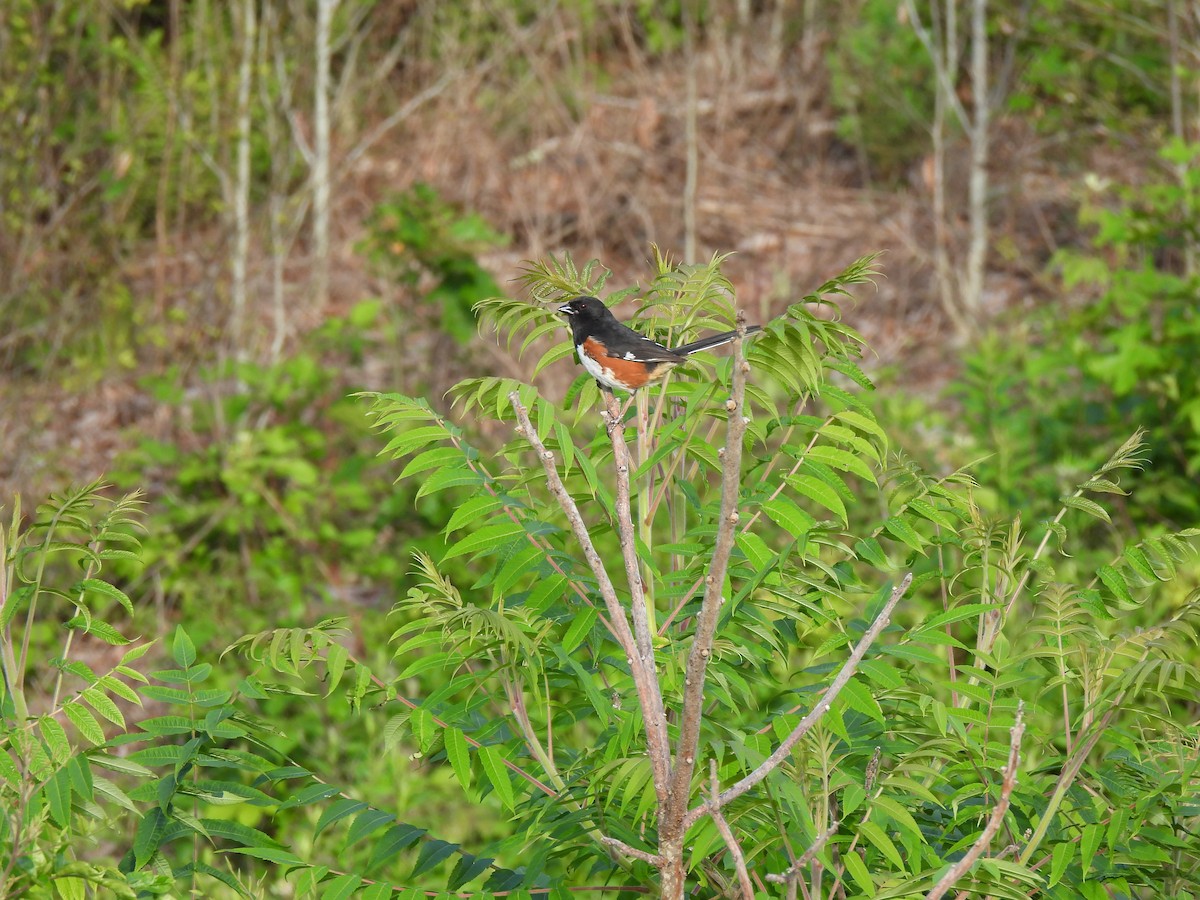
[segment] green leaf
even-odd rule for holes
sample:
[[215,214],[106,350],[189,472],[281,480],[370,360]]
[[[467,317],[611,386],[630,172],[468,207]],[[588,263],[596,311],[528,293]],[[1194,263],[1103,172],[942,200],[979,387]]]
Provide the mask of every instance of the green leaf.
[[72,593],[87,591],[101,595],[117,601],[131,617],[134,613],[133,605],[129,597],[117,587],[102,580],[94,578],[86,578],[77,583],[72,589]]
[[367,873],[373,873],[397,854],[411,845],[427,833],[426,829],[421,828],[405,823],[397,823],[388,829],[376,845],[366,868]]
[[842,690],[841,696],[850,708],[867,716],[882,724],[884,723],[883,711],[862,680],[855,676],[848,681]]
[[505,521],[498,524],[490,525],[468,535],[449,547],[443,555],[443,562],[459,556],[489,550],[494,551],[511,542],[513,538],[525,532],[520,522]]
[[914,639],[927,632],[967,619],[976,618],[984,613],[1001,608],[1002,604],[992,603],[974,603],[959,605],[932,617],[911,632],[910,637]]
[[1069,864],[1074,857],[1075,845],[1071,842],[1062,842],[1055,845],[1052,852],[1051,865],[1048,885],[1053,886],[1060,881]]
[[479,757],[482,763],[484,771],[499,798],[509,810],[515,810],[515,799],[514,792],[508,772],[504,764],[504,759],[500,752],[492,745],[479,747]]
[[72,799],[72,788],[68,771],[65,767],[58,770],[45,784],[44,790],[52,821],[61,828],[65,828],[69,825]]
[[101,745],[106,741],[103,730],[96,718],[84,707],[78,703],[70,702],[64,706],[63,711],[66,716],[74,725],[82,737],[94,745]]
[[146,864],[158,849],[168,823],[165,815],[159,807],[155,806],[146,812],[140,821],[134,837],[133,849],[136,867],[140,868]]
[[420,749],[423,753],[427,752],[437,736],[437,726],[431,713],[422,707],[412,709],[409,718],[409,724]]
[[485,519],[493,512],[501,507],[502,503],[500,499],[489,494],[485,494],[471,499],[457,506],[451,516],[444,530],[446,536],[472,522]]
[[1084,826],[1081,834],[1080,847],[1081,867],[1082,865],[1081,877],[1086,878],[1090,869],[1095,854],[1103,834],[1103,827],[1097,823]]
[[321,900],[347,900],[358,888],[362,883],[362,878],[356,874],[351,873],[342,875],[323,883],[323,889],[321,895]]
[[349,656],[349,650],[339,642],[333,641],[326,652],[326,691],[324,696],[328,698],[338,686],[343,676]]
[[368,804],[364,802],[348,798],[343,798],[336,801],[324,810],[317,824],[314,837],[318,836],[327,828],[344,818],[367,808]]
[[79,695],[91,708],[108,720],[122,729],[126,728],[124,717],[117,706],[107,695],[97,688],[87,688]]
[[99,619],[81,614],[73,617],[65,623],[66,628],[75,629],[99,639],[112,646],[118,646],[130,643],[130,639],[126,638],[113,626]]
[[1131,569],[1147,583],[1153,583],[1158,577],[1146,556],[1137,546],[1126,547],[1123,555]]
[[426,841],[422,847],[412,873],[412,878],[416,878],[433,868],[459,849],[459,845],[436,839]]
[[1097,570],[1097,576],[1119,602],[1129,606],[1133,605],[1134,601],[1128,585],[1123,575],[1115,569],[1107,565],[1102,565]]
[[846,853],[842,859],[846,869],[863,892],[869,897],[874,897],[876,893],[874,882],[861,857],[856,853]]
[[472,773],[468,744],[461,730],[453,727],[445,729],[444,736],[445,748],[447,757],[458,780],[465,790],[470,788]]
[[1061,500],[1062,505],[1068,508],[1076,509],[1084,512],[1107,523],[1112,523],[1107,511],[1096,502],[1088,498],[1080,496],[1064,496]]
[[885,530],[894,537],[918,552],[923,552],[923,548],[926,542],[907,520],[901,516],[893,516],[885,521],[884,526]]
[[583,607],[573,616],[571,624],[562,640],[562,648],[565,653],[571,653],[590,633],[599,614],[594,607]]
[[65,729],[53,716],[43,716],[39,721],[40,730],[43,740],[45,741],[51,757],[55,764],[59,766],[65,765],[71,754],[71,747]]
[[922,517],[944,528],[951,534],[957,533],[958,525],[949,513],[937,508],[932,504],[919,498],[915,498],[907,502],[908,508]]
[[782,494],[762,506],[767,515],[793,537],[801,537],[809,532],[816,523],[816,519],[804,511],[790,498]]
[[869,821],[859,823],[858,832],[862,835],[883,854],[894,868],[900,871],[905,871],[903,859],[895,845],[880,827]]
[[[387,882],[377,881],[363,889],[359,896],[359,900],[391,900],[396,894],[395,890],[391,884]],[[405,895],[400,895],[395,900],[406,900]]]
[[398,458],[434,442],[444,440],[448,435],[447,430],[441,425],[419,427],[405,431],[390,440],[379,454]]
[[286,866],[305,866],[305,861],[286,848],[274,847],[240,847],[238,848],[230,848],[219,851],[220,852],[241,854]]
[[447,882],[447,890],[452,892],[457,890],[477,878],[494,862],[494,858],[488,857],[480,857],[464,853],[459,858]]
[[854,551],[858,556],[880,569],[889,569],[891,566],[878,540],[872,537],[867,537],[855,542]]
[[820,480],[813,476],[800,473],[787,478],[787,483],[800,493],[805,495],[837,516],[844,524],[847,520],[847,513],[844,503],[835,490]]
[[378,809],[368,808],[359,815],[351,826],[345,842],[345,847],[349,847],[379,828],[388,823],[395,821],[395,816],[391,814]]
[[183,626],[179,625],[176,629],[172,646],[172,654],[176,664],[185,669],[191,667],[196,659],[196,651],[193,643]]
[[823,445],[818,445],[811,448],[807,458],[858,475],[871,484],[877,484],[874,473],[861,459],[848,451]]

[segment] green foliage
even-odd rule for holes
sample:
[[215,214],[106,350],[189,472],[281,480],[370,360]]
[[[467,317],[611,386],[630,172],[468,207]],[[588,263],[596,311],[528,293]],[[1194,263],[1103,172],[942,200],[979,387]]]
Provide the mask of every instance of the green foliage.
[[897,4],[888,0],[867,0],[852,18],[840,23],[827,52],[832,102],[838,114],[837,129],[839,137],[853,145],[870,160],[885,180],[897,179],[911,163],[927,152],[929,123],[932,119],[934,99],[934,69],[912,26],[898,20]]
[[[275,363],[214,367],[201,375],[218,398],[181,396],[174,373],[150,384],[163,400],[178,404],[177,416],[190,423],[188,440],[144,440],[137,451],[122,458],[120,480],[132,484],[148,479],[163,485],[164,502],[150,523],[144,558],[163,594],[205,624],[193,625],[196,639],[207,645],[221,628],[221,614],[237,609],[242,628],[255,628],[282,617],[304,619],[314,603],[330,597],[370,604],[375,592],[388,590],[404,576],[405,564],[379,549],[395,533],[420,543],[425,532],[440,526],[452,511],[448,505],[424,504],[422,510],[430,519],[412,515],[412,493],[389,493],[390,477],[375,460],[360,406],[345,394],[357,386],[363,356],[377,351],[381,303],[365,301],[342,318],[330,318],[291,354]],[[222,390],[235,375],[242,390]]]
[[1061,252],[1057,258],[1066,291],[1083,295],[1083,302],[1061,304],[1004,333],[984,340],[967,359],[967,374],[955,391],[967,411],[964,421],[973,425],[979,451],[992,450],[996,456],[980,463],[981,477],[999,490],[1006,509],[1015,510],[1028,501],[1030,479],[1034,479],[1041,496],[1052,496],[1098,464],[1104,449],[1136,423],[1147,430],[1148,471],[1135,496],[1118,502],[1135,520],[1159,522],[1173,528],[1200,522],[1200,502],[1191,487],[1200,468],[1200,385],[1190,374],[1200,347],[1200,320],[1196,315],[1197,279],[1187,273],[1186,259],[1193,241],[1200,175],[1195,166],[1197,147],[1172,144],[1163,156],[1182,167],[1183,176],[1110,192],[1096,183],[1081,217],[1095,229],[1092,250]]
[[[863,262],[790,309],[751,346],[750,420],[741,522],[706,699],[719,713],[707,718],[701,746],[726,785],[749,773],[812,704],[880,594],[879,581],[907,567],[917,571],[907,625],[864,661],[858,676],[788,763],[726,813],[759,872],[779,872],[835,818],[840,822],[821,857],[832,880],[883,897],[924,891],[977,836],[1000,789],[999,773],[1018,703],[1027,706],[1022,770],[1004,828],[1019,852],[1016,861],[992,854],[959,886],[995,896],[1108,896],[1104,891],[1175,890],[1197,885],[1195,838],[1189,832],[1199,760],[1185,701],[1196,691],[1194,599],[1148,629],[1123,630],[1118,613],[1136,607],[1191,560],[1190,531],[1129,546],[1089,584],[1071,584],[1054,561],[1090,518],[1109,518],[1097,500],[1114,493],[1121,473],[1141,466],[1143,445],[1135,436],[1063,497],[1059,513],[1030,536],[1017,521],[989,521],[974,502],[975,485],[965,474],[936,481],[896,454],[854,383],[870,387],[852,360],[859,341],[836,317],[815,317],[809,307],[870,274]],[[410,459],[401,478],[421,476],[423,492],[472,491],[448,526],[443,562],[471,559],[477,579],[469,589],[444,576],[433,558],[419,559],[424,584],[400,607],[420,612],[393,635],[401,679],[421,679],[429,698],[406,724],[432,761],[448,766],[472,797],[478,786],[518,813],[512,828],[555,884],[578,884],[586,871],[636,886],[652,878],[643,863],[612,859],[596,841],[600,832],[652,848],[655,804],[628,667],[602,622],[595,582],[520,433],[492,454],[470,444],[462,428],[415,397],[376,396],[372,416],[392,436],[385,453]],[[717,522],[718,428],[730,367],[717,363],[717,385],[681,376],[650,396],[650,421],[660,422],[634,480],[655,477],[670,517],[640,549],[662,619],[658,666],[669,708],[680,701],[684,656]],[[511,423],[510,393],[516,391],[586,520],[603,559],[617,557],[609,446],[601,430],[581,446],[599,398],[586,382],[573,387],[565,405],[576,425],[532,387],[500,378],[465,382],[454,394],[473,414]],[[718,265],[674,268],[663,260],[641,304],[646,331],[686,341],[695,327],[729,326],[730,294]],[[561,297],[599,290],[605,276],[553,259],[527,272],[536,302],[488,301],[482,315],[508,339],[540,333]],[[731,876],[714,826],[703,818],[688,838],[690,875],[711,890],[726,891]],[[473,756],[460,736],[472,735],[486,747]],[[1168,785],[1152,801],[1144,796],[1150,782]]]
[[[146,676],[137,664],[152,644],[136,644],[115,624],[133,613],[131,600],[113,579],[112,571],[136,559],[141,502],[136,492],[114,502],[105,498],[98,482],[65,492],[37,510],[31,523],[25,524],[19,502],[14,505],[10,527],[0,530],[0,692],[0,895],[49,897],[52,884],[60,897],[79,897],[105,890],[111,896],[130,898],[162,892],[171,885],[155,872],[125,873],[86,850],[100,826],[111,826],[135,807],[127,793],[105,773],[123,770],[124,762],[112,755],[111,737],[126,730],[126,711],[140,703]],[[39,643],[58,644],[58,654],[42,656],[35,650]]]
[[[455,403],[507,438],[490,445],[419,397],[371,395],[370,418],[389,436],[385,456],[405,459],[400,497],[446,499],[444,539],[415,554],[415,585],[397,606],[388,655],[358,652],[346,618],[246,634],[219,664],[180,626],[151,672],[132,667],[144,644],[100,676],[71,656],[77,631],[117,646],[125,640],[108,619],[135,609],[109,568],[135,562],[129,516],[137,499],[105,504],[91,486],[46,507],[32,527],[8,530],[4,590],[4,755],[6,877],[31,893],[81,877],[126,896],[170,892],[254,896],[286,876],[297,896],[388,896],[397,890],[552,891],[604,882],[615,892],[657,882],[647,863],[611,851],[602,836],[655,849],[658,809],[629,662],[612,635],[597,581],[530,446],[544,446],[610,572],[619,556],[610,440],[595,423],[599,397],[582,378],[560,406],[527,384],[492,378],[462,383]],[[978,837],[1001,795],[1011,800],[995,843],[956,888],[998,897],[1186,896],[1200,884],[1195,801],[1200,775],[1195,716],[1198,599],[1193,593],[1156,618],[1158,588],[1188,579],[1195,529],[1144,539],[1083,574],[1068,553],[1146,459],[1139,433],[1062,494],[1056,515],[1027,532],[1019,519],[989,519],[967,474],[934,479],[894,449],[868,402],[871,384],[854,362],[862,342],[838,317],[837,297],[873,273],[865,259],[792,306],[747,344],[746,448],[734,547],[708,673],[699,753],[725,786],[749,775],[808,711],[829,707],[778,768],[723,810],[756,875],[779,874],[824,831],[822,896],[923,894]],[[683,370],[644,396],[632,479],[641,498],[638,561],[653,591],[656,667],[668,710],[679,706],[720,504],[721,440],[732,361],[706,354],[702,378]],[[331,716],[346,705],[376,729],[376,754],[408,749],[428,791],[446,784],[503,826],[497,833],[456,832],[442,810],[365,788],[297,738],[296,703]],[[654,274],[638,301],[647,330],[678,342],[732,322],[733,296],[716,257],[708,265],[678,266],[656,253]],[[566,259],[528,268],[533,303],[490,300],[480,314],[505,339],[537,332],[562,297],[601,290],[608,273]],[[47,620],[67,636],[57,669],[80,683],[76,694],[56,688],[48,709],[29,710],[27,634]],[[709,894],[734,893],[733,865],[713,821],[701,815],[686,838],[687,878]],[[907,601],[835,700],[821,695],[903,571],[915,573]],[[1019,778],[1004,778],[1010,727],[1024,708]],[[118,847],[119,864],[97,862],[79,851],[86,834]],[[129,729],[123,704],[154,701],[154,713]],[[60,588],[56,559],[80,563],[84,577]],[[514,402],[528,410],[533,432],[514,430]],[[691,803],[708,795],[697,776]]]
[[[1018,52],[1023,62],[1007,107],[1034,124],[1038,130],[1047,135],[1079,134],[1098,125],[1128,132],[1137,130],[1137,124],[1165,116],[1169,108],[1169,11],[1165,8],[1149,8],[1133,0],[1119,0],[1101,5],[1072,3],[1065,0],[1051,0],[1037,4],[1028,19]],[[1001,27],[1010,31],[1019,14],[1015,10],[1002,12]]]
[[[369,233],[361,248],[376,267],[390,278],[411,288],[434,310],[437,324],[460,344],[467,344],[475,338],[476,324],[471,311],[476,302],[500,293],[499,285],[477,259],[484,251],[504,243],[504,237],[496,232],[476,213],[463,213],[439,197],[432,187],[422,183],[376,207],[368,223]],[[434,282],[432,289],[425,285],[430,279]]]

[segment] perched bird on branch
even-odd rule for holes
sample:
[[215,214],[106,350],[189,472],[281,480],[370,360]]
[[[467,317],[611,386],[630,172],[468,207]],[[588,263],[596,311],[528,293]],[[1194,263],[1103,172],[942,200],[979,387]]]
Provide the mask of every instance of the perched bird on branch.
[[[567,317],[580,363],[601,384],[609,388],[630,392],[661,380],[672,368],[685,362],[690,355],[729,343],[737,337],[737,331],[724,332],[672,349],[666,347],[620,323],[602,301],[595,297],[581,296],[561,305],[557,311]],[[746,326],[746,335],[761,331],[760,326]]]

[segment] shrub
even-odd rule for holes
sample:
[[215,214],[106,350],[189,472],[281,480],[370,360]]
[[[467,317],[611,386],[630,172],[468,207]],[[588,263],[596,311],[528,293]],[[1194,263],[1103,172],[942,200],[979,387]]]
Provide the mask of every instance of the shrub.
[[[373,666],[349,653],[344,622],[248,634],[234,645],[254,666],[233,691],[201,687],[212,671],[180,631],[171,643],[175,667],[155,675],[154,696],[177,711],[146,724],[134,759],[146,781],[128,795],[145,810],[122,867],[248,894],[290,872],[298,896],[417,896],[425,890],[555,894],[602,884],[607,892],[724,895],[943,897],[948,890],[998,897],[1193,896],[1198,874],[1195,595],[1163,619],[1129,630],[1122,619],[1178,573],[1194,530],[1129,544],[1121,556],[1078,579],[1061,563],[1081,523],[1108,515],[1098,502],[1142,463],[1139,433],[1064,498],[1055,517],[1033,529],[983,515],[968,474],[934,478],[894,451],[866,401],[871,384],[854,363],[860,340],[837,317],[837,296],[872,273],[861,260],[719,360],[711,357],[626,402],[580,376],[560,408],[523,382],[471,379],[453,392],[461,414],[491,419],[510,436],[501,447],[475,446],[463,426],[416,396],[372,395],[371,413],[421,494],[454,497],[445,548],[416,556],[419,585],[398,605],[392,666]],[[443,808],[418,803],[402,810],[352,784],[333,783],[285,749],[287,722],[269,720],[272,694],[348,699],[368,718],[390,716],[382,736],[411,746],[430,785],[452,776],[470,805],[505,817],[503,835],[454,838]],[[703,266],[673,266],[658,256],[654,280],[638,304],[640,327],[670,344],[714,328],[743,327],[718,258]],[[534,303],[494,299],[479,310],[503,338],[525,338],[557,328],[553,308],[567,296],[602,293],[607,274],[566,261],[532,266],[526,274]],[[215,866],[210,844],[248,859],[240,868]],[[542,357],[538,369],[570,352],[559,345]]]

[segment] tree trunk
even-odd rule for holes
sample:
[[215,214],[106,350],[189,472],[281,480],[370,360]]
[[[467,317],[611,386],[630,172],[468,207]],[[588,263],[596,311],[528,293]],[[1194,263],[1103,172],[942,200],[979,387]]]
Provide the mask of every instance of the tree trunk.
[[971,154],[969,184],[969,201],[970,241],[967,260],[964,290],[964,307],[970,319],[977,321],[982,312],[985,266],[989,234],[987,201],[988,185],[988,145],[990,120],[988,74],[988,44],[986,14],[987,0],[972,0],[972,91],[974,102],[974,114],[970,137]]
[[330,198],[330,126],[329,93],[331,28],[333,15],[339,0],[318,0],[317,9],[314,138],[314,148],[312,172],[313,200],[314,287],[314,299],[318,307],[323,309],[328,299],[330,262],[329,212]]
[[255,0],[242,0],[242,45],[239,70],[237,122],[237,162],[234,201],[235,246],[232,261],[232,301],[231,334],[235,360],[242,361],[246,356],[244,342],[247,288],[247,268],[249,248],[250,139],[251,134],[250,97],[256,26]]

